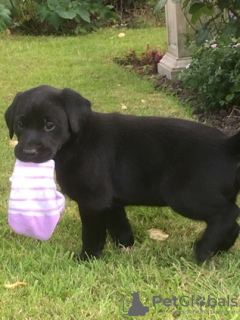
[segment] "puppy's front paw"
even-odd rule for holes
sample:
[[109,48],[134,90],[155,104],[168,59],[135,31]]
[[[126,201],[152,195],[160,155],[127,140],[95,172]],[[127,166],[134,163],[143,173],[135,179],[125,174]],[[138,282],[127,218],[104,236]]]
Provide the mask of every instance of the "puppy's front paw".
[[85,251],[81,250],[81,252],[79,253],[75,253],[74,255],[74,259],[78,260],[79,261],[86,261],[95,259],[99,258],[99,257],[101,254],[101,252],[99,252],[92,254],[94,253],[89,253]]
[[207,248],[203,240],[201,239],[197,241],[196,242],[194,246],[196,258],[198,264],[200,265],[208,259],[213,255],[211,251]]

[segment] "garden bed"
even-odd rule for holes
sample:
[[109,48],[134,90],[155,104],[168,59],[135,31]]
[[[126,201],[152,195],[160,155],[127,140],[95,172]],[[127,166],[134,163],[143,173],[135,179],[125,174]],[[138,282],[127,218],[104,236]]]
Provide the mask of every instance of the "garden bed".
[[188,90],[183,87],[181,80],[172,80],[168,79],[164,76],[158,75],[157,70],[157,64],[151,56],[147,57],[150,59],[146,59],[146,53],[139,58],[137,57],[136,52],[132,51],[122,59],[115,59],[115,62],[128,69],[134,70],[138,75],[146,77],[153,82],[157,90],[164,91],[177,97],[180,101],[189,105],[193,108],[193,117],[199,121],[217,128],[224,132],[228,135],[232,135],[236,133],[240,128],[240,106],[235,106],[229,110],[223,109],[216,113],[212,113],[204,112],[199,107],[200,103],[197,99],[193,100]]
[[204,112],[199,109],[199,103],[196,98],[196,100],[189,100],[189,94],[187,90],[183,88],[181,80],[170,80],[165,77],[160,77],[162,76],[157,75],[154,80],[156,88],[159,90],[163,90],[164,89],[173,94],[181,101],[184,103],[188,102],[193,109],[194,109],[193,113],[193,117],[199,121],[208,124],[217,128],[225,132],[226,134],[231,135],[235,134],[239,130],[240,124],[240,107],[238,106],[228,110],[223,109],[216,113],[210,113]]

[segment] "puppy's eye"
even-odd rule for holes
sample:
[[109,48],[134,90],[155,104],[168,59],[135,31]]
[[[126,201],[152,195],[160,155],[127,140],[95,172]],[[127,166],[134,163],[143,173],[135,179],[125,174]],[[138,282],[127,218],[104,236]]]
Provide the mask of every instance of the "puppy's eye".
[[49,121],[47,122],[46,122],[44,127],[45,131],[52,131],[55,127],[54,123],[53,123]]
[[23,125],[22,121],[18,121],[17,123],[17,127],[20,129],[24,128],[23,127]]

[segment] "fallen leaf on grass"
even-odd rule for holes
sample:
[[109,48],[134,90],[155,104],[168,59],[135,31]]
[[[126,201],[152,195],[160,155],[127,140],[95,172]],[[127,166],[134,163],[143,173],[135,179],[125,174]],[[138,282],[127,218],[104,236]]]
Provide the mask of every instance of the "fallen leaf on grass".
[[8,289],[14,289],[19,286],[25,287],[27,284],[28,283],[18,281],[13,284],[5,284],[4,287]]
[[159,229],[151,229],[149,230],[148,231],[148,232],[150,236],[150,238],[155,240],[164,241],[170,236],[161,230]]
[[127,107],[123,102],[121,105],[121,109],[124,110],[128,109],[127,108]]
[[18,143],[18,141],[14,140],[10,140],[10,143],[9,141],[10,146],[15,147]]

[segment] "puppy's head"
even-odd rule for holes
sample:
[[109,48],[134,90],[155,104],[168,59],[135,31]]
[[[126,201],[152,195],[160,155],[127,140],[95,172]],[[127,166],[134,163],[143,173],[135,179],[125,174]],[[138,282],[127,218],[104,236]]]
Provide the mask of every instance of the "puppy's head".
[[77,135],[82,129],[87,118],[91,111],[91,105],[89,101],[73,90],[66,88],[61,90],[48,86],[40,86],[17,94],[14,100],[5,113],[5,118],[9,131],[10,138],[12,138],[15,132],[19,142],[15,148],[15,156],[20,160],[26,162],[34,162],[39,163],[47,161],[53,158],[64,143],[66,143],[73,135]]

